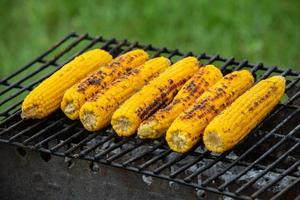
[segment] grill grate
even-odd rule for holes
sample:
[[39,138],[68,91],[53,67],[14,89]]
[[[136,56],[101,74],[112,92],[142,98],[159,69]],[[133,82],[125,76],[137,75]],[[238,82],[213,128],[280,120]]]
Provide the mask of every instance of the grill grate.
[[[38,150],[46,155],[54,155],[73,158],[79,158],[137,172],[142,174],[156,177],[193,187],[197,189],[212,192],[239,199],[270,198],[276,199],[284,197],[290,199],[294,198],[295,192],[300,189],[300,152],[299,148],[300,142],[300,92],[299,87],[300,73],[287,69],[283,69],[277,66],[268,67],[261,63],[254,65],[245,60],[240,62],[232,58],[226,59],[219,55],[195,54],[191,52],[183,53],[178,50],[170,50],[166,48],[157,48],[150,45],[142,45],[137,42],[131,43],[126,40],[120,41],[113,39],[108,40],[101,37],[92,37],[87,34],[81,35],[72,32],[44,53],[14,73],[0,81],[0,142],[16,145],[20,147]],[[201,143],[189,153],[179,154],[172,152],[167,146],[163,140],[143,141],[133,137],[129,138],[118,138],[110,127],[92,134],[85,131],[78,121],[69,121],[59,110],[44,120],[21,120],[20,115],[20,106],[24,97],[39,83],[75,57],[88,49],[99,47],[105,49],[115,56],[135,48],[142,48],[148,51],[153,57],[163,55],[169,58],[174,62],[183,57],[190,55],[197,56],[203,64],[212,63],[220,67],[225,74],[235,70],[244,69],[250,70],[258,81],[271,75],[280,74],[287,78],[286,94],[282,101],[268,117],[242,142],[233,150],[220,154],[208,152]]]

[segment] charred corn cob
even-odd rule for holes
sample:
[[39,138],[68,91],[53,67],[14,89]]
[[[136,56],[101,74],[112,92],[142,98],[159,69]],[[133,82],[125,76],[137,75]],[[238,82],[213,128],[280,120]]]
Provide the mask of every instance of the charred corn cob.
[[220,114],[213,119],[210,123],[205,130],[203,137],[204,143],[206,148],[211,151],[220,153],[230,149],[245,137],[257,124],[261,122],[272,109],[277,105],[284,93],[285,87],[285,81],[284,77],[280,76],[275,76],[264,80],[263,80],[258,83],[244,94],[242,95]]
[[109,63],[103,66],[98,70],[88,76],[80,82],[74,85],[74,86],[67,90],[65,94],[61,103],[61,108],[68,117],[73,120],[79,118],[79,112],[81,107],[87,100],[100,91],[106,87],[113,81],[119,77],[126,72],[144,63],[148,58],[148,54],[144,51],[140,49],[136,49],[138,50],[133,50],[118,57]]
[[149,118],[147,120],[143,121],[138,130],[138,136],[141,138],[149,138],[153,139],[161,137],[167,130],[171,124],[175,119],[183,110],[185,108],[192,104],[203,92],[222,78],[222,74],[219,69],[212,65],[208,65],[204,67],[201,67],[190,80],[186,82],[182,88],[174,98],[172,102],[167,106],[159,110],[153,115]]
[[47,116],[57,109],[58,109],[64,94],[66,90],[92,72],[99,68],[100,66],[109,62],[112,60],[112,56],[107,52],[103,50],[98,49],[94,49],[82,54],[74,59],[70,62],[65,65],[51,76],[45,80],[32,91],[26,97],[22,105],[22,111],[21,118],[32,118],[39,119]]
[[113,82],[105,91],[99,93],[89,101],[82,106],[80,110],[80,119],[82,123],[87,130],[92,131],[98,130],[104,127],[110,123],[111,117],[113,113],[118,107],[122,103],[133,94],[139,90],[143,86],[152,79],[167,68],[170,64],[169,59],[162,57],[158,57],[150,60],[141,66],[131,70],[128,74],[122,76],[118,79]]
[[116,110],[112,117],[111,123],[113,128],[119,136],[129,136],[134,134],[141,122],[141,121],[146,119],[158,109],[166,105],[171,101],[178,91],[189,78],[198,70],[199,64],[196,58],[192,57],[188,57],[179,61],[170,67],[135,94]]
[[210,121],[218,114],[227,106],[231,104],[236,98],[242,94],[251,87],[254,81],[253,77],[249,71],[243,70],[231,73],[225,76],[213,86],[211,87],[198,98],[194,104],[189,107],[182,113],[177,117],[168,130],[166,135],[166,139],[171,149],[177,152],[186,152],[193,147],[193,146],[199,139],[201,134]]

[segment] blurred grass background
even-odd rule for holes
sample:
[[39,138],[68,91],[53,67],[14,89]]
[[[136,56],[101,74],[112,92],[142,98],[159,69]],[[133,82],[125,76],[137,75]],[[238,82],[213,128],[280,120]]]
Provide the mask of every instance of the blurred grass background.
[[80,0],[65,1],[55,0],[50,1],[16,0],[0,0],[1,13],[0,28],[1,37],[0,44],[0,78],[6,76],[41,53],[69,32],[76,31],[80,33],[89,33],[94,36],[102,35],[107,38],[114,37],[121,39],[127,38],[132,41],[139,41],[143,43],[150,43],[156,46],[163,46],[180,49],[184,51],[206,52],[212,54],[219,53],[225,56],[233,56],[239,59],[246,58],[255,63],[262,61],[268,65],[277,65],[299,70],[300,60],[300,11],[300,1],[296,0],[279,1],[261,0],[247,0],[243,1],[229,0],[218,0],[214,1],[206,0],[199,0],[171,1],[163,0],[141,1],[137,0],[119,1],[106,0],[96,1],[88,0],[84,1]]

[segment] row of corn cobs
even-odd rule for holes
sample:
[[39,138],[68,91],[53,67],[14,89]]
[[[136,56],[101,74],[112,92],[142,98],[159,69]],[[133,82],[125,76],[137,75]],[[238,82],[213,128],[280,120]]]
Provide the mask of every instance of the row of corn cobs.
[[143,139],[154,139],[166,135],[167,142],[171,149],[177,152],[187,152],[202,138],[207,149],[216,152],[223,152],[230,149],[245,137],[278,103],[285,91],[285,79],[281,76],[275,76],[261,81],[254,85],[254,79],[250,72],[244,70],[232,72],[224,77],[219,69],[212,65],[201,66],[196,57],[187,57],[182,59],[170,66],[171,62],[166,57],[159,57],[148,60],[148,54],[140,49],[130,51],[114,59],[107,51],[95,49],[78,56],[36,87],[25,99],[22,105],[22,118],[44,118],[60,107],[65,114],[72,120],[79,118],[86,129],[90,131],[96,131],[110,124],[118,135],[127,137],[133,135],[137,132],[138,136]]

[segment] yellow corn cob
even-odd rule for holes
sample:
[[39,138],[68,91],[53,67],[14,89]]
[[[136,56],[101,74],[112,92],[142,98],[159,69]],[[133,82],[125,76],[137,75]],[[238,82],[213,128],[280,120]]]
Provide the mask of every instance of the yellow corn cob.
[[57,109],[58,109],[64,94],[66,90],[92,72],[99,68],[100,66],[109,62],[112,60],[112,56],[107,52],[103,50],[98,49],[94,49],[82,54],[74,59],[70,62],[65,65],[51,76],[45,80],[32,91],[26,97],[22,105],[22,118],[32,118],[39,119],[45,117],[50,114]]
[[237,97],[244,93],[247,89],[251,87],[254,81],[253,77],[250,72],[244,70],[231,73],[227,75],[211,87],[198,98],[194,104],[189,107],[182,113],[177,117],[168,130],[166,135],[166,139],[171,149],[177,152],[186,152],[193,147],[193,146],[199,139],[201,134],[210,121],[227,106],[231,104]]
[[211,151],[220,153],[230,149],[245,137],[257,124],[261,122],[272,109],[277,105],[284,93],[285,87],[285,81],[284,77],[280,76],[276,76],[263,80],[258,83],[235,101],[227,108],[220,114],[214,118],[206,128],[203,137],[204,143],[207,149]]
[[133,94],[141,88],[153,78],[166,69],[170,64],[169,59],[162,57],[158,57],[160,58],[155,58],[148,61],[144,64],[132,70],[127,74],[122,76],[118,79],[113,82],[105,91],[99,93],[89,101],[82,106],[80,110],[80,119],[85,128],[90,131],[95,131],[100,129],[104,127],[110,123],[111,117],[113,113],[119,106],[122,103]]
[[174,98],[172,102],[166,107],[159,110],[153,115],[149,118],[147,120],[143,121],[138,130],[138,136],[143,139],[148,138],[154,139],[162,136],[167,130],[171,124],[175,119],[184,109],[192,104],[203,92],[222,78],[222,74],[220,70],[213,65],[209,65],[200,68],[191,79],[189,79],[178,93]]
[[141,121],[146,119],[158,109],[166,105],[171,101],[178,91],[187,80],[198,70],[199,64],[197,59],[193,57],[188,57],[179,61],[170,67],[135,94],[130,98],[113,114],[111,122],[113,128],[119,136],[129,136],[134,134],[141,122]]
[[109,63],[103,66],[98,70],[88,76],[80,82],[75,85],[66,91],[66,92],[61,103],[61,109],[70,119],[74,120],[79,118],[79,112],[81,107],[87,100],[100,91],[106,87],[113,81],[119,77],[126,72],[144,63],[148,58],[148,54],[144,51],[140,49],[136,49],[138,50],[133,50],[118,57]]

